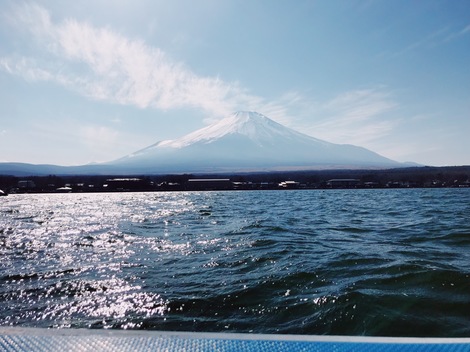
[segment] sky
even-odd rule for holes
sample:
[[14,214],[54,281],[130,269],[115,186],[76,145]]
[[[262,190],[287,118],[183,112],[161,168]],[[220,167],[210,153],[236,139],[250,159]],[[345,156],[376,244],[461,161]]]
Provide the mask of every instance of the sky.
[[470,164],[470,1],[466,0],[200,0],[138,0],[26,1],[0,0],[0,162],[22,162],[38,164],[76,165],[114,160],[162,140],[175,139],[239,111],[256,111],[288,127],[329,142],[362,146],[394,160],[436,166]]

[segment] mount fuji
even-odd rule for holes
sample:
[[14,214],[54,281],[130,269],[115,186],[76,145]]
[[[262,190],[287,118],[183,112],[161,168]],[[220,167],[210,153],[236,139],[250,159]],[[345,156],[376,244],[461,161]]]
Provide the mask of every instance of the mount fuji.
[[329,169],[388,168],[403,167],[404,165],[361,147],[344,144],[333,144],[290,129],[256,112],[241,111],[215,123],[186,135],[178,139],[161,141],[141,150],[116,160],[101,164],[117,173],[195,173],[240,172],[286,170]]

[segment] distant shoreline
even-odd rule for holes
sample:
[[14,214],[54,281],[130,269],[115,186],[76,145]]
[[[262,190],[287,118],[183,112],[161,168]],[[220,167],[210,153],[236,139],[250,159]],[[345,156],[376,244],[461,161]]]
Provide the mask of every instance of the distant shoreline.
[[0,189],[8,193],[76,193],[99,192],[199,191],[222,190],[265,190],[288,189],[385,189],[408,188],[470,188],[470,166],[456,166],[454,167],[419,167],[379,170],[327,170],[272,172],[213,174],[149,175],[127,176],[105,175],[76,175],[20,176],[0,175]]

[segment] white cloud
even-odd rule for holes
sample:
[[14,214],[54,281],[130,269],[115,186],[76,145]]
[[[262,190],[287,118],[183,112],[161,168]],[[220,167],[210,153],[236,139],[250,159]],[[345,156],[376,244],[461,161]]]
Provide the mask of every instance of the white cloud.
[[312,123],[309,127],[304,129],[310,134],[316,137],[337,143],[346,143],[367,146],[389,134],[400,122],[401,120],[389,118],[385,115],[399,107],[392,99],[391,95],[382,88],[373,88],[371,89],[363,89],[350,91],[339,95],[330,100],[325,103],[317,105],[313,114],[316,121]]
[[340,120],[344,123],[349,124],[370,119],[372,117],[391,110],[397,105],[390,100],[389,94],[377,89],[363,89],[361,90],[356,90],[343,93],[331,100],[325,104],[325,109],[340,117]]
[[[204,112],[206,122],[212,122],[237,110],[256,110],[277,121],[317,137],[334,142],[365,145],[387,134],[394,128],[396,121],[383,118],[385,114],[397,107],[390,96],[383,88],[356,90],[344,93],[326,102],[319,102],[303,96],[299,92],[290,91],[272,102],[253,94],[236,82],[227,83],[218,77],[206,77],[198,75],[182,63],[171,59],[167,53],[140,40],[126,37],[109,28],[99,28],[87,23],[69,19],[59,22],[52,20],[47,10],[35,4],[25,4],[13,11],[11,22],[24,30],[28,29],[37,42],[37,51],[34,57],[0,57],[0,69],[29,80],[54,82],[89,98],[125,105],[165,110],[190,108]],[[100,140],[116,141],[117,135],[110,128],[82,130],[82,137],[92,145],[97,145]],[[300,119],[309,120],[309,125],[301,124]]]
[[438,47],[450,41],[458,39],[460,37],[465,35],[470,32],[470,25],[468,25],[462,29],[453,29],[448,26],[444,27],[434,31],[427,35],[413,42],[401,50],[393,54],[392,53],[392,57],[400,56],[417,50],[425,50]]
[[59,80],[59,76],[55,76],[45,69],[38,67],[36,60],[31,58],[21,57],[13,57],[9,58],[0,58],[0,68],[7,72],[11,74],[20,74],[25,80],[32,81],[46,81],[55,79]]
[[465,35],[470,32],[470,25],[468,25],[459,31],[454,32],[449,34],[445,39],[445,41],[450,41],[460,37],[464,35]]
[[158,48],[152,47],[140,40],[129,39],[109,28],[97,28],[90,24],[69,19],[59,23],[54,23],[46,9],[34,4],[26,4],[14,10],[15,22],[23,28],[28,28],[38,41],[42,57],[33,59],[28,57],[9,57],[0,59],[0,67],[10,73],[19,75],[30,80],[53,81],[90,98],[143,108],[154,108],[166,110],[187,107],[200,109],[215,117],[224,117],[235,110],[250,105],[262,105],[262,99],[249,94],[236,83],[227,83],[216,77],[203,77],[196,74],[183,64],[173,60],[164,52]]
[[467,33],[470,32],[470,25],[468,25],[463,29],[461,30],[460,34],[462,35]]

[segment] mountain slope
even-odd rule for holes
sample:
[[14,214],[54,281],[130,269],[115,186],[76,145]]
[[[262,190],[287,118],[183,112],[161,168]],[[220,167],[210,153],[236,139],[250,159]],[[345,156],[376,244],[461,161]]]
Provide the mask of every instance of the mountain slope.
[[290,129],[256,112],[238,112],[220,121],[175,140],[162,141],[122,158],[103,164],[122,172],[145,173],[192,172],[262,171],[267,170],[307,169],[330,168],[369,168],[400,167],[400,164],[364,148],[350,145],[342,145],[326,142]]

